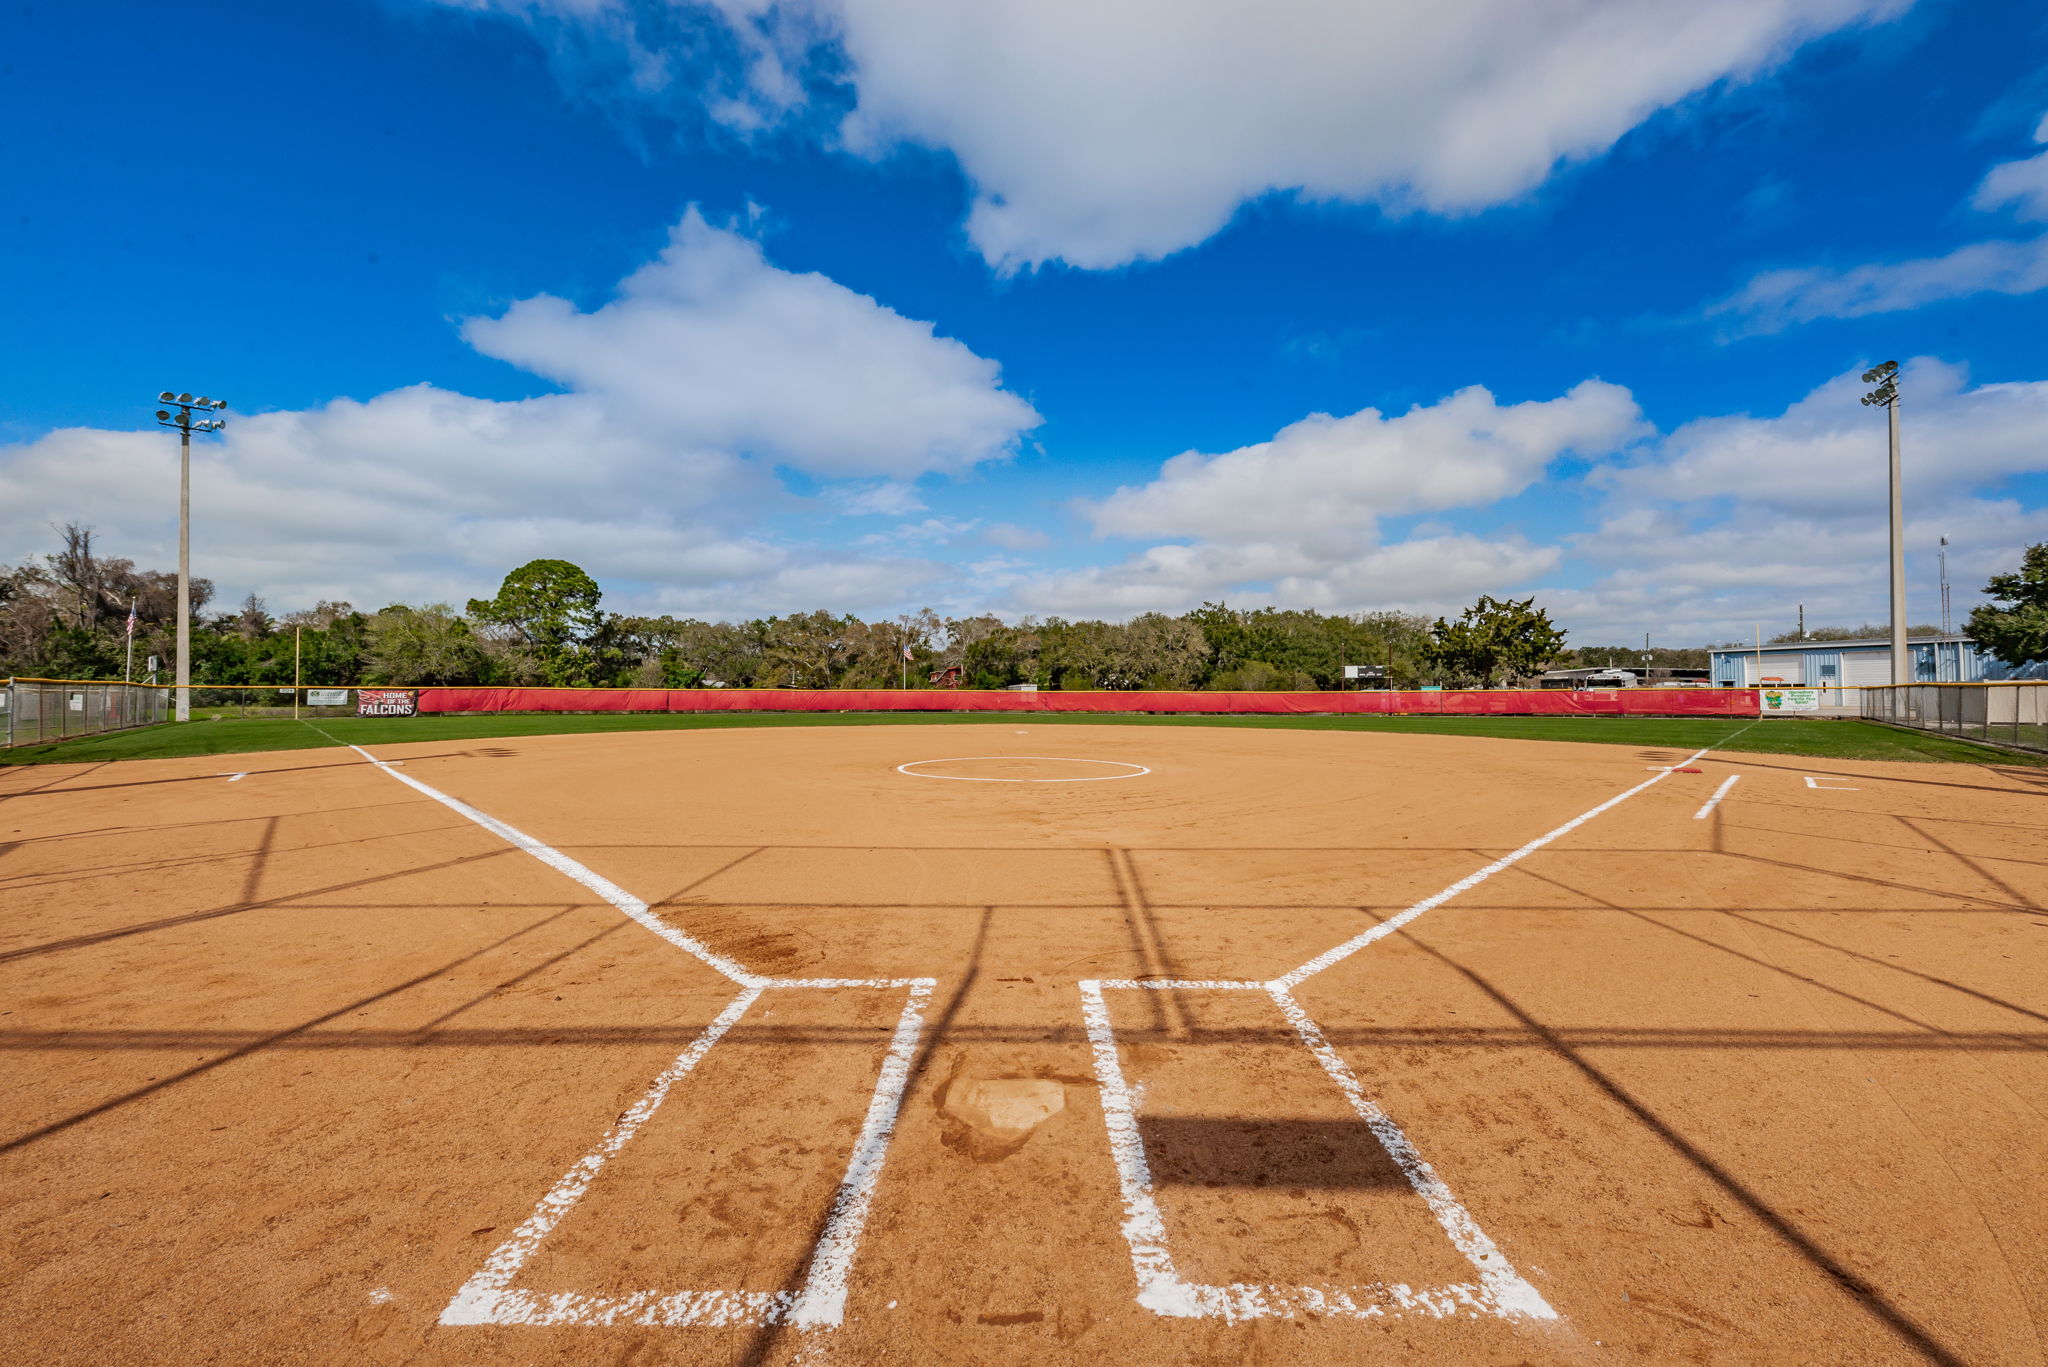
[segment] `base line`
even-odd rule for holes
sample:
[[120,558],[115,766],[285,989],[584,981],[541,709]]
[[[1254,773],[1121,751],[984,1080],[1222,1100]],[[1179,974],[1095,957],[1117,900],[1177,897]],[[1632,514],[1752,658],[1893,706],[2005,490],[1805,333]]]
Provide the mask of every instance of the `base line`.
[[1741,774],[1730,775],[1718,786],[1710,797],[1694,815],[1695,820],[1706,819],[1740,779]]
[[[1400,929],[1449,900],[1473,888],[1591,820],[1671,776],[1668,769],[1599,804],[1430,897],[1416,903],[1271,982],[1272,989],[1291,990],[1310,977],[1329,968],[1372,943]],[[1687,765],[1709,752],[1710,747],[1694,752],[1673,768]]]
[[461,815],[580,884],[648,930],[743,987],[770,986],[773,980],[758,976],[654,915],[644,902],[572,858],[500,820],[397,770],[392,763],[382,761],[359,745],[348,746],[381,771]]

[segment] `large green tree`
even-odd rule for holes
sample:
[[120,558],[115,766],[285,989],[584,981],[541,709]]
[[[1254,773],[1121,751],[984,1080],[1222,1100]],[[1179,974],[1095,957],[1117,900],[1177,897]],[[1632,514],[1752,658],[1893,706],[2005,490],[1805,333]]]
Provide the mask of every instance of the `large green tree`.
[[1546,611],[1534,607],[1534,598],[1499,600],[1483,595],[1454,622],[1438,619],[1434,625],[1427,659],[1447,683],[1492,687],[1528,678],[1548,666],[1563,650],[1566,635],[1551,622]]
[[603,591],[581,567],[560,559],[535,559],[509,573],[492,599],[470,599],[466,607],[471,618],[495,630],[496,640],[508,649],[513,674],[557,686],[585,685],[604,681],[612,663],[607,620],[599,606]]
[[[467,622],[445,603],[418,607],[391,605],[368,619],[364,679],[370,682],[419,685],[493,682],[494,664]],[[336,682],[331,677],[320,682]]]
[[2016,572],[1992,576],[1983,592],[1996,601],[1974,608],[1966,624],[1969,635],[2001,661],[2015,666],[2048,660],[2048,542],[2028,547]]

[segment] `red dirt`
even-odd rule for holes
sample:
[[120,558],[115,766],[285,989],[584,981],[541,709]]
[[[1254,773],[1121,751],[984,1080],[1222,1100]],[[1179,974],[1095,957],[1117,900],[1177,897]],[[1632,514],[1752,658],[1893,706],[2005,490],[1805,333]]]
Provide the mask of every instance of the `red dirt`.
[[[2048,791],[2030,771],[1709,755],[1301,985],[1296,994],[1373,1097],[1560,1318],[1174,1319],[1141,1308],[1077,983],[1101,977],[1264,979],[1283,973],[1682,759],[1673,751],[1394,735],[1029,725],[1010,729],[867,728],[616,734],[380,748],[404,773],[526,831],[647,901],[668,922],[763,975],[938,980],[857,1258],[843,1327],[440,1325],[442,1307],[738,989],[556,871],[345,751],[27,769],[0,773],[0,1039],[7,1046],[0,1361],[43,1364],[1435,1363],[2044,1363],[2048,1013]],[[1438,1286],[1474,1273],[1263,992],[1110,990],[1107,1002],[1179,1272],[1202,1282]],[[849,988],[766,992],[603,1172],[517,1278],[538,1295],[795,1287],[868,1107],[905,991]],[[961,782],[905,776],[896,765],[963,754],[1115,759],[1152,772],[1108,783]],[[1083,767],[1010,761],[926,768],[985,777],[1067,777]],[[1692,814],[1729,774],[1743,777],[1709,820]]]

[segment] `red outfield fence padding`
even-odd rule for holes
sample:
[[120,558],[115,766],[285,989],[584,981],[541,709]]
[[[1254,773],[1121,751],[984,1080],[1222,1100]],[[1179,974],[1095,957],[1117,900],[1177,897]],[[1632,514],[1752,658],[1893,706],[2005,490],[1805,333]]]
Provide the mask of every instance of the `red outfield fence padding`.
[[1265,715],[1397,715],[1758,716],[1761,701],[1756,689],[1675,689],[1299,692],[870,690],[721,689],[679,690],[620,688],[421,687],[418,694],[418,713],[597,712],[806,712],[1167,713]]

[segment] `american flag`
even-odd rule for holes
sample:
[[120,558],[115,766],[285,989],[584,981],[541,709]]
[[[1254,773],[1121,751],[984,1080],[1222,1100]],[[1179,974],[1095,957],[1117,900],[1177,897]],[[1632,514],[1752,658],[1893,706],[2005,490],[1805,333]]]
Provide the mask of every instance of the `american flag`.
[[902,658],[906,661],[912,661],[914,658],[912,647],[908,641],[905,641],[902,647]]
[[131,608],[126,621],[126,637],[132,639],[135,633],[137,625],[137,616],[135,604],[131,603]]

